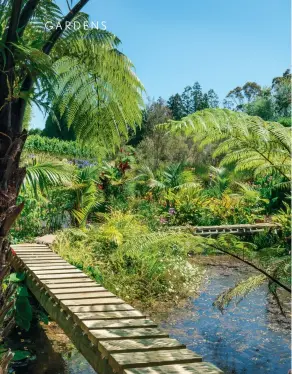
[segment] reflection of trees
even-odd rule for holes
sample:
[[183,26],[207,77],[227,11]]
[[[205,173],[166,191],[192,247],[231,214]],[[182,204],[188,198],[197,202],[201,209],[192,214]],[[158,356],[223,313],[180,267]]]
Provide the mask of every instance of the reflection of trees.
[[266,315],[267,321],[272,329],[290,329],[291,308],[290,299],[289,295],[285,292],[279,290],[278,293],[279,301],[281,306],[281,310],[278,305],[278,301],[274,298],[273,294],[267,294],[267,304],[266,308],[267,312]]

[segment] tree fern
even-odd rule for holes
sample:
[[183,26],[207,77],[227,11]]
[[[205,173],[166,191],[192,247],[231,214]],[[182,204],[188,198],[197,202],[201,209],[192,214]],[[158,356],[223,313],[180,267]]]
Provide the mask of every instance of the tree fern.
[[[135,74],[132,62],[117,49],[121,41],[116,36],[105,30],[94,29],[83,30],[66,29],[54,44],[49,56],[46,50],[46,46],[52,32],[46,29],[44,25],[48,19],[55,25],[63,18],[62,11],[53,0],[42,0],[38,4],[25,28],[18,31],[19,36],[17,43],[13,43],[13,56],[15,64],[15,82],[10,89],[10,94],[4,105],[10,100],[23,99],[27,102],[33,102],[46,113],[51,113],[57,125],[57,118],[53,112],[60,113],[66,124],[74,130],[78,139],[94,144],[108,151],[113,149],[120,142],[121,138],[126,138],[129,128],[135,129],[141,122],[141,115],[143,86]],[[5,57],[5,44],[1,45],[1,39],[5,40],[5,27],[11,11],[10,2],[0,2],[0,53]],[[87,14],[79,12],[75,16],[74,21],[82,23],[90,21]],[[28,2],[23,1],[23,10]],[[34,84],[25,84],[31,80]]]
[[38,193],[48,192],[49,188],[61,186],[67,186],[71,184],[74,179],[73,170],[71,166],[55,158],[46,156],[40,154],[38,155],[26,155],[22,163],[22,165],[26,167],[26,176],[24,180],[22,188],[26,189],[30,188],[34,193],[37,198]]
[[253,170],[256,175],[266,175],[275,172],[284,178],[284,183],[291,180],[290,159],[291,148],[290,135],[290,129],[285,127],[278,123],[274,122],[267,122],[258,117],[253,117],[243,113],[234,112],[226,109],[207,109],[202,111],[196,112],[184,118],[180,121],[170,121],[166,124],[161,126],[171,131],[182,132],[194,136],[194,140],[200,143],[202,147],[211,144],[218,144],[212,156],[221,158],[220,166],[235,164],[235,171]]

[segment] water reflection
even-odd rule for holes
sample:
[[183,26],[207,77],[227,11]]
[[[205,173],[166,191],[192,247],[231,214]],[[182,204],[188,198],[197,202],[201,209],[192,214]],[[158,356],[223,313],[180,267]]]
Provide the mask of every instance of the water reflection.
[[216,309],[212,305],[217,295],[225,289],[231,286],[245,275],[234,270],[230,273],[213,274],[205,289],[197,299],[191,301],[186,313],[185,308],[176,310],[162,322],[162,326],[168,329],[172,336],[184,343],[191,349],[202,355],[206,361],[210,361],[219,367],[227,374],[251,374],[260,373],[287,374],[290,367],[290,333],[284,320],[277,318],[267,310],[267,290],[264,285],[250,295],[237,306],[229,307],[223,315]]

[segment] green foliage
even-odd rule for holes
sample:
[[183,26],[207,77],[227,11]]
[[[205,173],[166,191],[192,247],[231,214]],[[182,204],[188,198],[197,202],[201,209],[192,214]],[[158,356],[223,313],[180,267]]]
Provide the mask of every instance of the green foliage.
[[56,251],[70,262],[80,267],[96,278],[102,281],[105,286],[120,296],[130,301],[139,300],[149,304],[156,300],[164,301],[175,300],[180,297],[185,297],[192,292],[197,289],[202,272],[196,267],[188,264],[186,255],[190,248],[193,240],[191,237],[186,238],[185,234],[176,231],[160,232],[151,232],[145,223],[136,216],[130,213],[113,212],[109,215],[104,216],[105,222],[98,226],[94,226],[82,231],[71,230],[60,233],[54,245]]
[[184,117],[197,111],[202,110],[208,108],[215,108],[219,107],[219,99],[217,95],[213,89],[210,89],[207,93],[203,93],[199,82],[195,82],[193,86],[188,86],[184,88],[182,95],[176,94],[171,96],[167,102],[168,106],[171,111],[173,120],[180,120]]
[[60,186],[65,186],[70,184],[72,180],[72,174],[75,170],[68,163],[62,162],[55,158],[38,154],[40,155],[31,155],[24,160],[23,165],[26,169],[26,174],[23,183],[22,187],[25,191],[25,189],[29,188],[33,190],[35,196],[37,197],[38,192],[42,193],[46,192],[47,194],[50,188]]
[[[59,126],[58,119],[69,129],[73,131],[77,139],[94,144],[106,152],[113,150],[116,145],[120,143],[121,138],[126,138],[130,127],[133,131],[141,122],[141,115],[143,86],[133,71],[133,64],[124,54],[119,51],[120,40],[113,34],[105,30],[93,28],[89,30],[68,28],[61,33],[62,35],[49,44],[50,36],[54,33],[44,32],[44,24],[48,19],[56,26],[64,17],[60,7],[54,2],[45,0],[37,3],[32,16],[19,32],[17,40],[11,45],[13,56],[13,83],[9,90],[9,99],[23,99],[30,105],[34,103],[53,119],[55,126]],[[6,63],[7,47],[5,43],[7,22],[13,9],[17,9],[17,3],[12,6],[6,4],[0,7],[0,18],[5,26],[0,28],[0,54],[2,65]],[[79,12],[74,16],[74,21],[90,24],[89,15]],[[32,80],[32,84],[23,84],[28,76]]]
[[282,76],[273,79],[271,87],[261,87],[255,82],[248,82],[241,87],[237,87],[228,93],[223,103],[226,108],[244,112],[253,116],[258,116],[267,121],[276,121],[287,127],[291,127],[291,77],[290,70],[286,70]]
[[[13,315],[13,317],[17,326],[27,331],[29,330],[32,318],[32,309],[29,300],[29,294],[26,285],[23,283],[25,279],[25,273],[12,273],[5,279],[6,286],[13,285],[15,285],[14,289],[9,301],[13,301],[13,305],[11,309],[7,313],[7,315]],[[5,323],[5,317],[4,320]]]
[[290,173],[290,157],[291,147],[289,130],[278,123],[264,121],[258,117],[252,117],[242,113],[233,112],[226,109],[206,109],[184,118],[180,121],[170,121],[166,126],[174,131],[183,131],[187,134],[193,134],[195,140],[200,142],[202,147],[211,144],[218,144],[218,145],[212,156],[221,158],[220,166],[235,164],[235,171],[253,170],[255,175],[268,175],[274,173],[284,178],[283,182],[279,184],[279,188],[287,188],[288,182],[291,178]]
[[31,357],[31,353],[27,351],[17,350],[13,352],[14,354],[12,361],[21,361]]
[[38,135],[30,135],[27,139],[24,149],[28,152],[33,153],[48,153],[55,156],[62,156],[66,157],[70,159],[74,158],[81,159],[91,159],[96,158],[97,154],[96,148],[83,145],[75,141],[66,141],[60,140],[56,138],[50,138]]
[[25,274],[23,273],[11,273],[8,278],[9,281],[15,283],[19,283],[23,281],[24,281],[25,277]]
[[81,226],[85,225],[88,218],[91,212],[100,205],[103,200],[103,197],[99,190],[97,186],[98,181],[99,169],[98,167],[91,166],[83,168],[77,169],[76,173],[76,177],[71,187],[67,187],[68,197],[72,203],[72,207],[69,211],[72,216],[76,221]]
[[29,330],[32,318],[32,309],[27,296],[22,296],[18,294],[15,303],[15,321],[17,325],[18,326],[23,329],[27,331]]

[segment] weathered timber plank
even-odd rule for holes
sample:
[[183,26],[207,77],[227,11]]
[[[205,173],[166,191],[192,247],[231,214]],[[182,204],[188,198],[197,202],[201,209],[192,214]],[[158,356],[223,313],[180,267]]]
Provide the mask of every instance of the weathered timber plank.
[[168,337],[168,334],[157,328],[137,328],[131,329],[106,329],[94,330],[90,330],[89,339],[91,339],[91,334],[94,338],[94,341],[112,340],[129,339],[137,338],[162,337]]
[[15,244],[11,245],[11,248],[25,248],[30,247],[28,248],[33,247],[43,247],[48,248],[47,246],[43,244],[29,243],[23,243],[21,244]]
[[88,305],[92,306],[95,305],[114,304],[122,304],[125,302],[124,301],[114,296],[115,297],[102,298],[88,299],[78,300],[73,299],[65,300],[60,300],[63,305],[66,306],[84,306]]
[[90,299],[101,298],[116,297],[113,293],[109,292],[104,289],[103,290],[94,292],[90,292],[90,290],[87,290],[87,293],[86,291],[77,293],[69,293],[57,294],[54,292],[60,301],[61,300],[66,300],[71,299],[69,300],[78,299]]
[[90,279],[87,275],[81,272],[79,273],[67,273],[63,272],[65,273],[55,274],[42,274],[38,275],[38,278],[42,280],[48,280],[63,279],[70,278],[68,279],[86,278]]
[[86,283],[82,282],[74,281],[76,282],[58,283],[44,283],[48,289],[54,290],[54,292],[58,292],[59,290],[66,289],[66,293],[70,289],[74,291],[75,287],[85,287],[89,289],[93,289],[95,287],[102,286],[90,280],[88,282],[86,279]]
[[[71,288],[70,283],[72,283],[81,282],[87,286],[87,282],[89,285],[89,283],[91,284],[94,282],[89,278],[82,278],[73,276],[70,278],[61,278],[47,279],[43,279],[42,282],[47,285],[56,285],[65,284],[67,283]],[[94,285],[96,285],[95,282]]]
[[80,273],[84,274],[82,271],[73,267],[71,268],[67,268],[52,270],[51,269],[37,270],[33,271],[37,276],[39,275],[43,275],[60,274],[76,274],[74,273],[80,274]]
[[32,255],[26,255],[20,256],[22,255],[17,255],[22,261],[26,263],[27,262],[31,262],[32,260],[41,262],[49,260],[60,260],[61,258],[61,257],[51,254],[49,254],[44,256]]
[[52,251],[51,250],[47,248],[48,249],[39,249],[35,248],[35,249],[17,249],[13,250],[15,251],[17,255],[28,254],[41,254],[52,253]]
[[69,307],[70,310],[77,315],[79,319],[84,320],[110,319],[125,318],[146,318],[147,316],[136,310],[132,307],[126,304],[122,304],[118,305],[115,305],[113,309],[106,308],[101,310],[100,306],[92,306],[91,311],[84,311],[85,307]]
[[181,364],[167,365],[159,366],[155,366],[143,368],[139,368],[125,369],[122,374],[223,374],[223,371],[222,371],[210,363],[202,362],[203,363]]
[[36,253],[29,253],[27,254],[17,254],[18,257],[23,260],[32,259],[41,259],[39,260],[48,259],[62,259],[61,257],[53,253],[40,254]]
[[84,314],[84,318],[86,313],[88,318],[89,317],[91,312],[92,316],[93,314],[93,319],[95,319],[94,314],[94,312],[115,311],[125,311],[134,310],[134,309],[131,305],[127,304],[117,304],[113,305],[100,305],[80,306],[70,306],[69,309],[71,311],[80,317],[80,314]]
[[62,296],[66,293],[67,294],[77,294],[81,293],[81,292],[87,296],[87,293],[96,292],[102,293],[104,292],[108,292],[105,288],[96,284],[95,283],[93,287],[91,286],[89,287],[81,284],[80,286],[70,286],[73,288],[65,288],[67,287],[62,288],[58,288],[53,290],[54,293],[57,297]]
[[35,260],[25,261],[25,265],[29,267],[32,266],[40,266],[45,267],[52,264],[68,264],[68,263],[64,261],[64,260],[60,258],[60,259],[47,260],[44,262],[43,263],[37,260]]
[[29,269],[34,272],[40,270],[51,270],[68,269],[76,269],[73,266],[65,263],[66,264],[59,264],[61,265],[55,264],[57,265],[52,264],[29,266]]
[[161,350],[153,352],[137,352],[133,355],[132,353],[115,353],[109,356],[109,363],[115,372],[121,373],[124,369],[128,368],[147,367],[155,365],[180,364],[199,362],[202,362],[202,357],[187,349],[181,349],[177,350]]
[[131,352],[150,351],[174,349],[182,349],[186,348],[184,344],[179,343],[176,339],[170,338],[147,338],[143,339],[135,339],[115,340],[111,340],[103,341],[98,343],[98,348],[103,356],[107,357],[111,354],[116,353]]
[[84,320],[82,321],[82,325],[83,325],[86,331],[95,330],[95,329],[122,328],[130,328],[151,327],[157,327],[157,324],[156,324],[152,321],[148,319],[115,319],[110,320],[90,320],[92,321]]
[[[121,320],[126,319],[145,319],[148,317],[147,316],[136,310],[124,310],[122,311],[116,311],[110,312],[112,311],[99,312],[89,313],[91,312],[84,313],[80,313],[79,315],[79,319],[82,320],[94,320],[92,321],[101,320],[106,320],[117,319]],[[92,318],[87,318],[88,314],[92,314]],[[82,318],[82,314],[84,314],[85,318]]]

